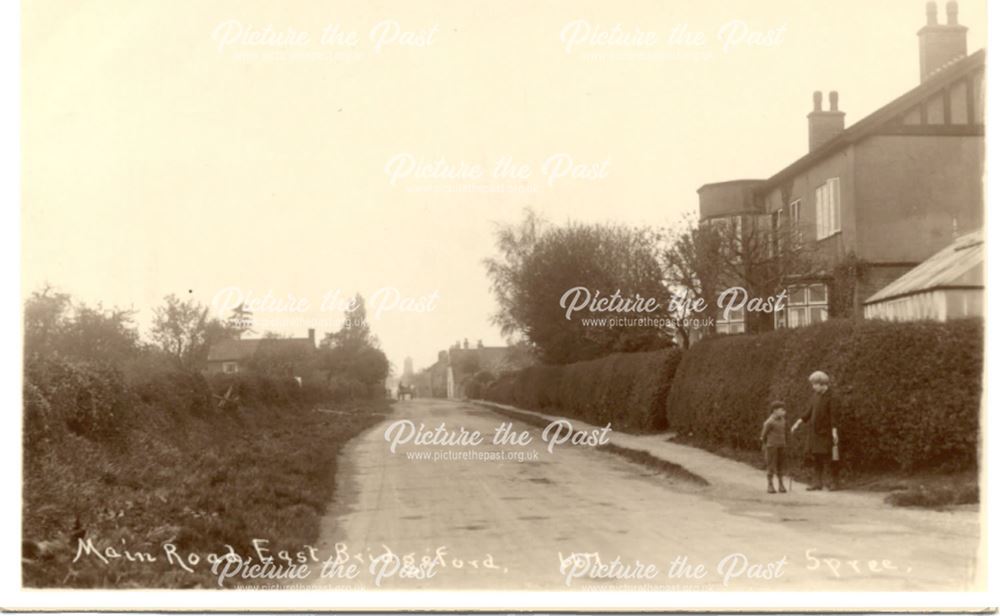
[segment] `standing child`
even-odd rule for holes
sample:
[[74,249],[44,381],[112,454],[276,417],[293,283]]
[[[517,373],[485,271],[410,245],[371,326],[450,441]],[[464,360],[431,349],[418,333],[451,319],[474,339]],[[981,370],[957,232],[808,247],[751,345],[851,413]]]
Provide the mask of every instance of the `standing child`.
[[833,449],[838,446],[838,415],[835,401],[830,390],[830,377],[822,371],[815,371],[808,378],[814,392],[810,406],[806,413],[794,423],[791,430],[794,434],[802,424],[808,424],[806,449],[814,472],[813,483],[806,490],[822,490],[824,483],[824,470],[829,480],[828,490],[839,490],[839,480],[837,467],[832,460]]
[[785,493],[786,491],[782,478],[785,472],[785,453],[787,429],[785,408],[782,401],[773,401],[770,406],[771,414],[764,423],[760,439],[765,451],[767,467],[767,493],[776,493],[773,482],[774,475],[778,476],[778,492]]

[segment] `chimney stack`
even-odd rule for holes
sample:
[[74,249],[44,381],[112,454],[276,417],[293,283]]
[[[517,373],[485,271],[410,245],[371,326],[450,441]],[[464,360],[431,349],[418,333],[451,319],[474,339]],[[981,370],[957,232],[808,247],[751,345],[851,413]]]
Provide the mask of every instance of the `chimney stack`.
[[946,3],[946,24],[938,24],[937,5],[932,1],[927,3],[926,8],[927,24],[918,31],[920,70],[921,83],[938,70],[955,60],[967,56],[966,27],[958,24],[958,5],[956,1],[952,0]]
[[310,343],[314,348],[315,346],[315,329],[313,328],[309,328],[308,330],[307,337]]
[[808,114],[809,136],[809,150],[813,151],[837,136],[844,131],[845,123],[845,114],[838,109],[839,99],[839,94],[835,91],[829,92],[830,110],[822,110],[822,92],[816,91],[813,95],[813,110]]

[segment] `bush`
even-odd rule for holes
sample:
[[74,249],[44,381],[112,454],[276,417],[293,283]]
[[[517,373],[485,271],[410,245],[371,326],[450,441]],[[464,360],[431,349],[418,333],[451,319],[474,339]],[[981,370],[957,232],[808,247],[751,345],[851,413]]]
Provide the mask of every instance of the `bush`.
[[72,362],[55,357],[50,359],[33,359],[25,365],[25,437],[45,439],[58,436],[66,430],[84,437],[100,440],[110,439],[120,433],[129,403],[129,394],[121,373],[112,367],[95,364]]
[[[842,463],[853,471],[910,471],[926,468],[947,471],[976,467],[983,354],[983,332],[981,320],[901,323],[861,320],[834,320],[814,326],[753,336],[720,337],[700,342],[687,351],[675,377],[668,401],[670,428],[706,445],[720,445],[749,450],[759,448],[758,437],[771,399],[784,399],[792,422],[807,410],[811,392],[807,379],[811,371],[822,370],[831,376],[833,396],[838,405]],[[804,438],[793,437],[791,455],[803,455]]]
[[578,418],[597,425],[612,424],[613,429],[634,432],[646,432],[666,429],[667,400],[674,374],[680,361],[681,352],[675,348],[655,351],[631,353],[617,353],[598,359],[564,365],[535,365],[517,372],[504,374],[485,388],[484,397],[490,401]]
[[132,384],[132,388],[143,403],[172,414],[191,415],[202,415],[211,408],[211,390],[207,381],[202,375],[173,369],[145,376],[146,380]]
[[483,398],[487,387],[497,378],[489,371],[482,370],[466,378],[463,382],[462,389],[466,398],[475,399],[479,399]]

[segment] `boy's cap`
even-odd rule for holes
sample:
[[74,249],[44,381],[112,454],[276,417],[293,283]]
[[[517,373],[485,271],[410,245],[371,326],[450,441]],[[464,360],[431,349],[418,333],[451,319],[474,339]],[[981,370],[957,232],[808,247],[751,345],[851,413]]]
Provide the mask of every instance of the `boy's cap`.
[[809,377],[809,382],[812,383],[828,384],[830,380],[828,375],[822,371],[814,371]]
[[777,400],[776,401],[772,401],[770,404],[770,410],[775,410],[780,408],[783,409],[785,408],[785,405],[783,401]]

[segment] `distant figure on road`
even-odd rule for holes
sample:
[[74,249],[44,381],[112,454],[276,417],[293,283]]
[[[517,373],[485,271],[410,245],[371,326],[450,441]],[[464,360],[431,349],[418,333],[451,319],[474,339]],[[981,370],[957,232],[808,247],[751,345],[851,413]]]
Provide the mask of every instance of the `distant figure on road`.
[[814,392],[808,411],[798,419],[792,428],[794,434],[803,423],[808,423],[806,452],[814,474],[812,483],[806,490],[822,490],[824,483],[824,473],[830,480],[828,487],[832,491],[839,488],[838,473],[832,459],[833,450],[838,444],[837,417],[836,409],[829,387],[829,376],[820,370],[810,374],[809,380]]
[[415,390],[415,385],[407,386],[400,383],[397,390],[397,400],[405,400],[408,395],[412,401]]
[[764,423],[760,437],[766,458],[767,470],[767,492],[772,494],[776,492],[773,482],[773,478],[776,474],[778,478],[778,492],[785,493],[786,489],[783,483],[783,476],[785,472],[785,453],[787,429],[786,414],[783,401],[775,401],[770,404],[771,414]]

